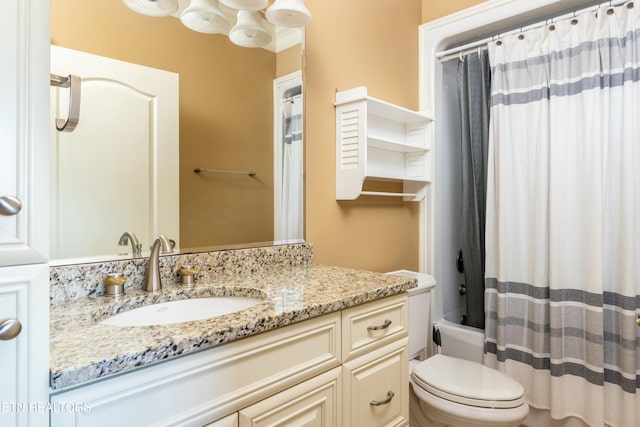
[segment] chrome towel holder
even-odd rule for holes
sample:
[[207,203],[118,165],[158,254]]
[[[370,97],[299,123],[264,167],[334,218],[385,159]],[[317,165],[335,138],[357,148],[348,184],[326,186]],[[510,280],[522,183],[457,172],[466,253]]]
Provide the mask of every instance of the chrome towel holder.
[[245,171],[225,170],[213,169],[199,168],[195,168],[194,171],[196,173],[223,173],[240,174],[244,174],[249,176],[252,177],[256,176],[257,173],[254,171]]
[[81,87],[81,78],[76,75],[61,76],[51,73],[50,76],[50,85],[58,87],[69,88],[69,110],[67,119],[60,118],[56,118],[55,122],[57,131],[72,132],[76,127],[79,121]]

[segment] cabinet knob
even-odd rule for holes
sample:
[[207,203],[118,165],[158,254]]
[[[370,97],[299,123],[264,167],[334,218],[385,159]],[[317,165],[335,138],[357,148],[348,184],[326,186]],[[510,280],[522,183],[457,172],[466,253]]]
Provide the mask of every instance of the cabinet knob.
[[11,196],[0,196],[0,215],[9,216],[16,215],[20,211],[22,207],[22,203],[18,198]]
[[20,334],[22,326],[19,320],[11,318],[5,319],[0,320],[0,340],[10,340],[14,338]]
[[373,406],[380,406],[385,405],[390,403],[394,396],[394,394],[392,391],[388,391],[387,393],[387,397],[385,400],[379,401],[374,400],[370,401],[370,405]]

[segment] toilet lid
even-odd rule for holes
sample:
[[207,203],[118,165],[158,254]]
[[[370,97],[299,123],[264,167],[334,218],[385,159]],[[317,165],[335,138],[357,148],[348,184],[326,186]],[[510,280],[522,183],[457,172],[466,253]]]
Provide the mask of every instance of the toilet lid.
[[520,406],[525,402],[523,388],[518,382],[496,370],[474,362],[437,354],[414,367],[412,373],[412,380],[423,389],[441,398],[467,405],[488,408],[512,408]]

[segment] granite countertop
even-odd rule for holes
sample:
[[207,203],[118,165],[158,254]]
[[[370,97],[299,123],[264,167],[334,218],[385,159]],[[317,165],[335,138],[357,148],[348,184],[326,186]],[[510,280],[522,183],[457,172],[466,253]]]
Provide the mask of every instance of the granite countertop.
[[[50,383],[52,390],[57,391],[117,373],[121,373],[159,361],[209,348],[238,339],[403,292],[416,286],[415,279],[357,270],[325,266],[312,265],[307,267],[291,267],[242,275],[221,274],[209,277],[208,281],[189,287],[167,284],[159,295],[140,291],[128,291],[123,297],[94,296],[68,301],[52,301],[50,319]],[[250,296],[264,298],[263,302],[246,310],[205,320],[166,325],[135,327],[121,327],[104,325],[99,322],[110,315],[149,304],[181,299],[222,295]]]

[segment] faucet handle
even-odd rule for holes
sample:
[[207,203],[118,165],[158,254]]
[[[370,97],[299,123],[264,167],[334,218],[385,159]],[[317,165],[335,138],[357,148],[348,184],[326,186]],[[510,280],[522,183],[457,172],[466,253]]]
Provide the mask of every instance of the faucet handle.
[[194,277],[197,272],[191,265],[183,265],[179,270],[178,272],[181,277],[182,281],[182,284],[190,285],[194,283]]
[[127,231],[125,231],[121,236],[118,242],[119,246],[125,246],[130,243],[132,250],[132,257],[140,257],[141,253],[142,245],[134,233]]
[[124,294],[124,285],[127,279],[123,275],[122,273],[109,273],[104,280],[105,290],[106,288],[106,294],[112,296],[118,296]]
[[173,239],[167,239],[169,243],[169,248],[168,250],[163,246],[161,250],[161,253],[166,254],[166,253],[170,253],[174,251],[176,245],[176,241]]

